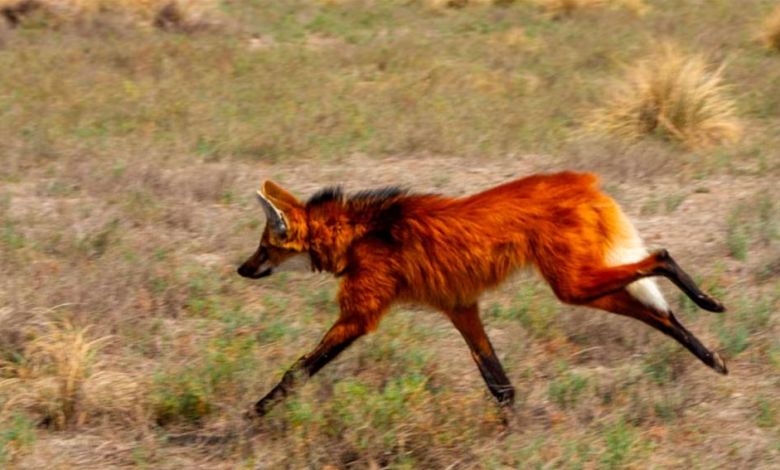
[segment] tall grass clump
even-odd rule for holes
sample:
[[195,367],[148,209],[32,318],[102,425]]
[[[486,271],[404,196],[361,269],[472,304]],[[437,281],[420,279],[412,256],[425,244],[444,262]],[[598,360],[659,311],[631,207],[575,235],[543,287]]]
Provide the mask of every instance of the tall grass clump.
[[615,136],[628,140],[637,140],[645,136],[655,135],[667,140],[678,142],[691,149],[699,149],[738,140],[742,133],[742,127],[736,112],[735,101],[728,96],[728,87],[722,83],[722,66],[713,70],[701,56],[684,54],[668,44],[658,52],[638,62],[628,70],[624,78],[615,84],[613,93],[607,99],[604,105],[591,113],[590,120],[586,125],[590,130]]
[[3,360],[0,371],[7,379],[0,381],[0,392],[6,399],[1,412],[22,412],[35,417],[42,423],[60,429],[84,422],[88,414],[109,409],[119,412],[125,412],[130,410],[117,408],[128,402],[127,394],[136,395],[137,382],[124,374],[117,373],[113,375],[97,371],[104,365],[96,356],[111,337],[90,338],[89,327],[79,328],[67,322],[52,322],[26,344],[22,353],[13,361]]
[[780,5],[777,5],[772,12],[768,15],[763,24],[763,27],[761,33],[761,37],[765,45],[770,48],[780,52]]

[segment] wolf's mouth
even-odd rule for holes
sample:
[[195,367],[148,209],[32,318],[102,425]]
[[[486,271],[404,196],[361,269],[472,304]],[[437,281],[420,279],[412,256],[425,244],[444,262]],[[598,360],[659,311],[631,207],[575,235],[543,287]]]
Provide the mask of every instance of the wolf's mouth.
[[267,268],[267,269],[254,274],[250,276],[249,277],[253,279],[257,279],[262,278],[268,276],[272,273],[272,268]]
[[246,278],[253,279],[257,279],[268,276],[272,273],[272,268],[268,268],[262,271],[258,271],[248,272],[248,270],[245,266],[241,266],[238,270],[239,275]]

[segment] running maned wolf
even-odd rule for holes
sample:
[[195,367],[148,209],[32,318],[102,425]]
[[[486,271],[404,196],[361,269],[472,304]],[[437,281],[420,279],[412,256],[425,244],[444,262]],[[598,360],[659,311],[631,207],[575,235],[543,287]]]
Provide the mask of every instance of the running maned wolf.
[[528,176],[468,197],[454,199],[432,194],[411,194],[393,187],[344,195],[340,188],[326,188],[304,203],[271,181],[265,181],[257,194],[268,220],[257,251],[237,270],[242,277],[258,279],[295,264],[313,271],[328,271],[340,278],[339,317],[314,350],[299,359],[268,394],[255,404],[254,413],[260,416],[364,334],[376,329],[384,313],[396,302],[414,302],[442,311],[464,338],[489,389],[501,405],[511,406],[515,394],[479,319],[478,302],[480,295],[523,267],[534,266],[561,301],[633,317],[671,336],[707,365],[723,375],[728,372],[720,355],[708,349],[677,320],[651,276],[666,276],[701,308],[718,313],[726,310],[722,304],[704,293],[664,249],[648,253],[634,227],[614,200],[598,189],[596,175],[567,172]]

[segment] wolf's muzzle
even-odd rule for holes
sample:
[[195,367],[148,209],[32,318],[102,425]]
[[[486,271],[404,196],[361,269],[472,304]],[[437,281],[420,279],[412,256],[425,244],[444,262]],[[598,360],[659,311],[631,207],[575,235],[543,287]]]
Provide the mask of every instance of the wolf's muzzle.
[[268,268],[264,270],[260,271],[255,267],[244,264],[239,267],[237,271],[240,276],[247,278],[254,279],[258,279],[270,275],[272,271],[272,268]]

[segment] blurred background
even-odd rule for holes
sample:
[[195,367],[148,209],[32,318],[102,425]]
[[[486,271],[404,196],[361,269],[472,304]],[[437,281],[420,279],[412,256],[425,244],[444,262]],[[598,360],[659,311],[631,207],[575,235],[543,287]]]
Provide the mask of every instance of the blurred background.
[[[0,467],[17,468],[560,468],[777,468],[780,464],[780,188],[780,3],[766,0],[224,0],[0,0]],[[651,248],[666,247],[705,289],[722,299],[730,310],[720,315],[701,311],[665,282],[661,284],[683,323],[728,360],[731,376],[717,376],[673,341],[633,320],[560,304],[534,275],[519,275],[482,299],[482,317],[519,396],[508,430],[457,332],[436,312],[399,305],[376,333],[360,340],[266,419],[258,436],[215,443],[171,441],[170,435],[220,436],[241,425],[241,414],[269,389],[291,363],[315,344],[336,316],[336,280],[320,274],[280,274],[256,283],[237,277],[235,267],[255,249],[265,220],[252,194],[262,179],[272,178],[304,198],[325,185],[341,183],[349,190],[396,184],[416,191],[463,195],[530,173],[564,169],[597,171],[606,190],[624,206]]]

